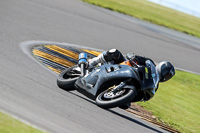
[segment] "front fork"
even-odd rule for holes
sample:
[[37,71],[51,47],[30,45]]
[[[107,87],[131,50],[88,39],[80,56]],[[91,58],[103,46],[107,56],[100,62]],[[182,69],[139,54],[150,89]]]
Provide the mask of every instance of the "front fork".
[[127,84],[125,82],[121,82],[121,83],[112,89],[113,93],[116,93],[122,90],[122,88]]
[[126,84],[132,80],[130,79],[127,80],[122,82],[118,85],[112,89],[113,93],[116,93],[120,91],[125,87],[127,88],[131,88],[135,86],[131,85],[128,85]]

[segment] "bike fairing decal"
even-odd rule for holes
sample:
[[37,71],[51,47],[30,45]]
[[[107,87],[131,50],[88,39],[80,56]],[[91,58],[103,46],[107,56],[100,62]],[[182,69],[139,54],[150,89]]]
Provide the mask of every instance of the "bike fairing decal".
[[148,69],[149,68],[145,67],[145,78],[148,79],[149,79],[148,73]]

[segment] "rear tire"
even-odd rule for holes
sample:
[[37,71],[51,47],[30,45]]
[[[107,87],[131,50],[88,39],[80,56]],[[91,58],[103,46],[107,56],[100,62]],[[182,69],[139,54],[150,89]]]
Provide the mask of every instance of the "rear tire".
[[109,99],[109,93],[112,93],[112,90],[108,89],[105,91],[99,94],[96,99],[96,103],[99,107],[106,108],[112,108],[124,105],[125,104],[129,103],[134,99],[136,95],[136,91],[135,87],[133,88],[124,88],[119,92],[118,96],[114,96],[114,94],[112,98],[112,94],[110,94],[111,96]]
[[67,91],[70,91],[75,89],[74,85],[76,81],[79,77],[81,74],[81,72],[74,69],[78,67],[77,65],[69,68],[68,68],[59,74],[58,79],[57,77],[57,82],[58,88],[59,86],[62,90],[63,89]]

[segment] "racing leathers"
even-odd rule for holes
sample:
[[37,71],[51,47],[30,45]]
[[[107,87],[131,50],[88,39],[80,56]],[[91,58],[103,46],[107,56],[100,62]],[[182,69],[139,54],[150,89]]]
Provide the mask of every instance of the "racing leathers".
[[110,50],[102,52],[100,55],[89,60],[88,64],[88,68],[91,68],[95,66],[99,63],[105,64],[106,63],[115,64],[119,64],[125,61],[128,61],[128,58],[132,60],[139,65],[145,65],[146,60],[151,60],[153,62],[151,59],[147,58],[142,56],[136,55],[133,53],[129,53],[127,54],[127,58],[125,58],[119,50],[115,49],[110,49]]

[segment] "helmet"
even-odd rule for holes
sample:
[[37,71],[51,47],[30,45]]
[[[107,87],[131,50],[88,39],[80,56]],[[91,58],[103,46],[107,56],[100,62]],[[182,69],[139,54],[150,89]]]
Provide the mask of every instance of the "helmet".
[[158,69],[160,80],[160,82],[164,82],[172,78],[175,74],[175,68],[174,67],[170,62],[166,61],[163,61],[159,63],[156,67],[157,71]]

